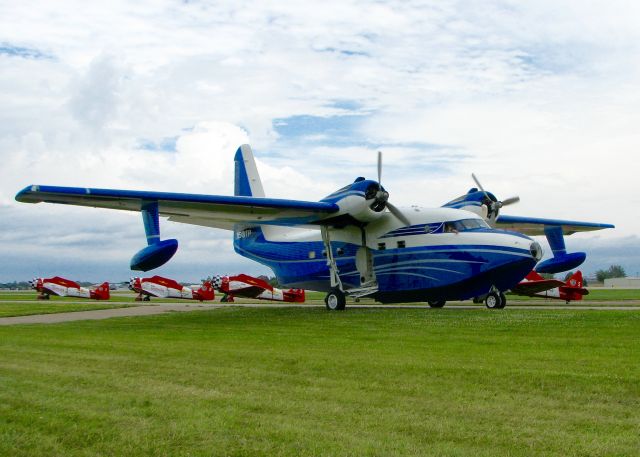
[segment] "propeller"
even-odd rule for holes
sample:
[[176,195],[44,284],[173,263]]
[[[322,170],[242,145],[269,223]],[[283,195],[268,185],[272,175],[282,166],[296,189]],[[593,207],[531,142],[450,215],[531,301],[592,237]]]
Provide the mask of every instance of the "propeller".
[[389,193],[385,191],[381,183],[382,173],[382,152],[378,150],[377,163],[377,175],[379,188],[375,196],[376,200],[371,206],[375,211],[375,208],[381,206],[380,210],[384,209],[385,207],[399,220],[406,225],[411,225],[410,221],[406,217],[397,207],[388,201],[389,197]]
[[472,173],[472,177],[475,182],[479,188],[485,195],[485,196],[491,203],[487,205],[489,210],[489,217],[494,214],[494,218],[497,217],[500,208],[519,202],[520,198],[517,196],[511,197],[500,201],[491,197],[488,193],[484,188],[474,173]]

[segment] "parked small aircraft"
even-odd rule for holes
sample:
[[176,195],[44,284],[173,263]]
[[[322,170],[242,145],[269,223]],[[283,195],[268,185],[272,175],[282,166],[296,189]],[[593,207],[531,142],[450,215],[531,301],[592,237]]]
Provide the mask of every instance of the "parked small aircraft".
[[82,287],[76,282],[57,276],[50,278],[36,278],[31,281],[32,287],[39,292],[38,299],[46,300],[50,299],[50,295],[84,298],[99,300],[109,300],[110,296],[110,291],[109,283],[105,282],[100,285],[95,285],[89,288]]
[[[493,229],[478,212],[485,204],[490,222],[504,202],[500,202],[488,192],[476,190],[440,208],[423,208],[415,206],[401,209],[389,203],[389,194],[381,184],[381,154],[378,155],[378,181],[362,177],[317,202],[285,199],[266,198],[250,146],[242,145],[235,154],[235,196],[181,194],[175,193],[32,185],[16,194],[16,200],[28,203],[46,202],[115,209],[141,212],[148,245],[132,257],[131,269],[148,271],[166,263],[177,251],[178,241],[174,239],[160,240],[159,216],[167,217],[172,221],[234,231],[235,252],[272,268],[280,284],[288,287],[324,291],[326,307],[332,310],[344,309],[347,295],[357,298],[366,296],[382,302],[404,302],[427,301],[433,307],[443,307],[446,300],[462,300],[486,295],[488,307],[501,308],[505,300],[503,292],[518,284],[543,256],[540,244],[522,233]],[[610,228],[614,225],[560,220],[500,216],[495,222],[505,221],[507,229],[527,231],[531,229],[563,243],[562,235],[580,231]],[[556,242],[551,267],[564,267],[585,259],[580,255],[567,254]],[[476,213],[457,208],[471,207]]]
[[293,289],[283,290],[274,287],[264,280],[243,274],[232,276],[217,276],[213,278],[212,283],[214,288],[225,295],[222,301],[233,302],[235,297],[250,298],[264,300],[303,303],[305,300],[305,291],[302,289]]
[[168,298],[185,299],[203,301],[209,301],[214,299],[214,290],[210,281],[206,281],[201,285],[193,285],[189,287],[184,286],[174,280],[158,276],[154,276],[147,278],[134,277],[130,281],[129,288],[138,294],[135,301],[149,301],[151,296],[161,298]]
[[524,280],[514,287],[511,291],[514,294],[535,297],[550,298],[564,300],[568,303],[571,301],[577,301],[582,300],[583,296],[589,294],[589,291],[583,287],[583,277],[581,271],[578,271],[568,278],[566,282],[554,279],[546,279],[534,270],[528,274]]

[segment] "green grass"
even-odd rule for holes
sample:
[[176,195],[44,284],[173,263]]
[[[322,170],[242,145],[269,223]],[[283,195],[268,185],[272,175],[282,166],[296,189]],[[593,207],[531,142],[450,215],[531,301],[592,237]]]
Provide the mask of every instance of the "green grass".
[[588,295],[584,297],[584,300],[589,301],[601,301],[624,300],[640,300],[640,289],[596,289],[590,288]]
[[576,456],[637,455],[640,447],[640,312],[592,311],[508,310],[353,309],[334,314],[315,308],[253,309],[225,308],[211,311],[40,326],[0,327],[0,455],[130,456],[301,455],[378,455],[517,456],[550,455]]
[[[38,292],[34,291],[32,292],[24,291],[18,292],[0,292],[0,300],[26,300],[41,301],[37,299]],[[111,292],[110,299],[112,301],[134,301],[136,295],[132,292]],[[73,297],[63,297],[52,295],[50,297],[50,301],[87,301],[87,298]]]
[[[610,302],[615,301],[617,306],[636,305],[633,301],[640,301],[640,289],[609,289],[589,288],[589,294],[583,297],[583,300],[570,302],[574,305],[596,305],[600,302]],[[517,301],[525,301],[529,304],[534,305],[565,305],[564,301],[556,299],[551,299],[535,298],[508,294],[508,303],[516,304]]]
[[21,316],[39,314],[46,314],[66,312],[95,310],[102,309],[119,308],[134,305],[118,304],[114,304],[107,301],[83,302],[77,302],[61,300],[34,301],[32,302],[0,302],[0,317]]

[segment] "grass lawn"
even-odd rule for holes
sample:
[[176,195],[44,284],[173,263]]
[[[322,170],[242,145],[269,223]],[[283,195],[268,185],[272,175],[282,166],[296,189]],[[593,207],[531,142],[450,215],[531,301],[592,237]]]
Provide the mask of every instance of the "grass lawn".
[[100,309],[119,308],[134,305],[133,301],[131,305],[121,304],[113,304],[107,301],[83,302],[77,302],[62,300],[52,300],[27,302],[0,302],[0,317],[21,316],[39,314],[46,314],[66,312],[95,310]]
[[251,309],[226,308],[208,311],[50,325],[0,327],[0,456],[60,455],[71,456],[364,455],[530,456],[535,455],[638,455],[640,445],[640,311],[503,310],[353,309],[334,314],[315,308]]

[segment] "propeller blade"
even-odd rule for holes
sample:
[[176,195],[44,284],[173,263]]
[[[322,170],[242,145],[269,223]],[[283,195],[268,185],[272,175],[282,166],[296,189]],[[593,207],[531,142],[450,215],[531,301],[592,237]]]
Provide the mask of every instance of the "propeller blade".
[[410,222],[403,213],[394,205],[387,201],[386,206],[393,215],[403,223],[408,226],[412,224]]
[[378,151],[377,162],[377,171],[378,183],[381,185],[382,162],[382,152],[380,151]]
[[481,191],[485,193],[486,195],[486,192],[483,187],[474,173],[473,172],[471,176]]
[[515,197],[508,198],[502,201],[502,206],[505,206],[510,205],[516,203],[520,201],[520,198],[517,196],[513,196]]

